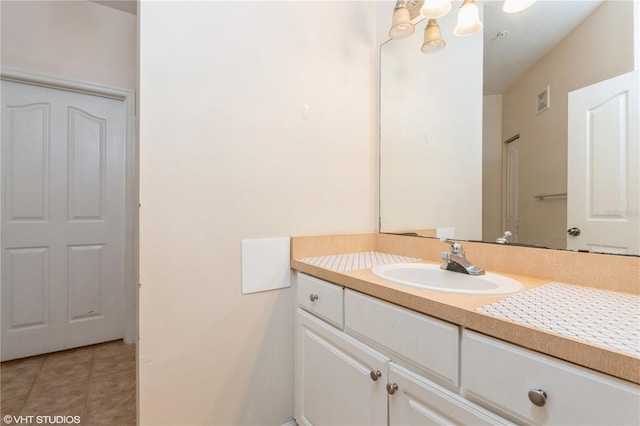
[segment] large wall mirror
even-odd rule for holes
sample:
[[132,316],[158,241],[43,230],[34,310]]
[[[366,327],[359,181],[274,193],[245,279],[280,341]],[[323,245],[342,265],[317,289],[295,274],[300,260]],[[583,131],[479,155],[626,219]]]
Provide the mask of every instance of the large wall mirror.
[[380,232],[495,242],[509,230],[509,244],[607,253],[640,255],[640,148],[638,87],[640,83],[637,54],[639,2],[630,0],[538,1],[526,10],[515,14],[504,14],[501,1],[481,1],[484,31],[467,37],[454,37],[456,1],[450,13],[438,21],[447,47],[431,56],[420,53],[425,20],[417,24],[415,33],[408,39],[391,40],[381,46],[380,161]]

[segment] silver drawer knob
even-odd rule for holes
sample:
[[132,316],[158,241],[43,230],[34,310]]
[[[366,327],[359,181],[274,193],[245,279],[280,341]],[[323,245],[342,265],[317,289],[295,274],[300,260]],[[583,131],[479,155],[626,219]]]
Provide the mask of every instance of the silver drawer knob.
[[370,375],[370,376],[373,381],[377,381],[381,376],[382,374],[379,370],[373,371],[375,370],[371,370]]
[[387,392],[392,395],[398,390],[398,387],[396,383],[388,383],[386,386]]
[[545,391],[541,389],[531,389],[528,393],[529,400],[535,405],[541,407],[545,405],[547,399],[547,395]]
[[316,301],[318,299],[318,295],[316,294],[310,294],[309,296],[309,300],[312,302]]

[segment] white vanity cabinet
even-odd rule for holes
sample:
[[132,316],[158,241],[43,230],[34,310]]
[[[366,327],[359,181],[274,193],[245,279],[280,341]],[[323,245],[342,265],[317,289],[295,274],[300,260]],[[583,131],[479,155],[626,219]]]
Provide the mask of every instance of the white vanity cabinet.
[[296,273],[298,307],[296,313],[295,415],[298,424],[370,425],[495,424],[578,425],[640,425],[640,385],[619,379],[454,325],[301,273]]
[[[294,416],[299,425],[388,425],[510,424],[503,419],[466,400],[456,393],[459,374],[459,330],[456,326],[349,290],[297,272],[297,300],[296,319]],[[421,375],[416,370],[447,384],[454,390],[446,389]],[[315,303],[321,301],[327,302],[331,298],[337,305],[332,307]],[[347,300],[343,306],[343,293]]]
[[474,332],[465,329],[462,339],[461,375],[463,392],[465,396],[520,423],[560,425],[640,425],[640,386],[593,371]]

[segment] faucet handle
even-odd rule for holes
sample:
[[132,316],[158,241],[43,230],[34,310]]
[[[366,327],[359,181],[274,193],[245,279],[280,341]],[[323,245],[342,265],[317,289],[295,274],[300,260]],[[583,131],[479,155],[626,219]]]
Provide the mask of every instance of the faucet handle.
[[509,242],[509,238],[513,235],[509,230],[505,231],[502,237],[497,238],[496,242],[502,244],[508,244]]
[[442,242],[449,243],[451,246],[451,253],[455,254],[462,255],[464,254],[464,250],[463,245],[459,243],[452,240],[448,238],[441,238],[440,241]]

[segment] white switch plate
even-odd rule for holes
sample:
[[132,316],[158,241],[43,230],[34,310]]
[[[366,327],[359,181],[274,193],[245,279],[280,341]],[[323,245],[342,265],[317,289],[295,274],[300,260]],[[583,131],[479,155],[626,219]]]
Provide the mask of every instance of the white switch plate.
[[251,239],[242,240],[242,294],[246,294],[290,287],[291,283],[290,262],[290,238],[286,237],[279,238]]

